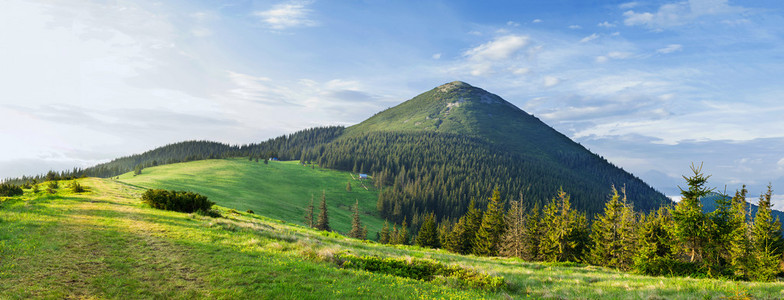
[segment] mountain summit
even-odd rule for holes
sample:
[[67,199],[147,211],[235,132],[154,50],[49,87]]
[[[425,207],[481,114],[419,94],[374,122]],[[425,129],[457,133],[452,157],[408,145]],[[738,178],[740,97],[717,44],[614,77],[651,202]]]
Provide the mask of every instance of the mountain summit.
[[461,81],[455,81],[434,88],[396,106],[385,110],[356,125],[347,128],[341,136],[319,149],[303,156],[327,167],[373,174],[380,187],[389,185],[380,196],[377,206],[383,217],[398,223],[407,217],[409,221],[421,214],[433,212],[440,217],[459,217],[473,198],[481,206],[494,188],[498,188],[507,200],[522,198],[531,206],[536,203],[541,207],[561,188],[571,194],[574,206],[589,213],[599,212],[613,185],[625,189],[630,201],[639,209],[653,209],[669,201],[666,197],[635,177],[581,146],[536,118],[496,95]]

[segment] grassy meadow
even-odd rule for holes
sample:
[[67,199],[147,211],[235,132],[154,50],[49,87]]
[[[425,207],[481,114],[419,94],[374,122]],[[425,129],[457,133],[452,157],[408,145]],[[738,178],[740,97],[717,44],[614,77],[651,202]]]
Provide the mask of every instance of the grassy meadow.
[[[74,194],[66,188],[69,182],[62,182],[55,194],[26,192],[24,196],[0,199],[0,299],[55,298],[196,298],[323,299],[346,298],[391,299],[416,298],[483,299],[749,299],[782,299],[784,285],[777,283],[754,283],[701,279],[639,276],[601,268],[571,264],[548,264],[524,262],[516,259],[461,256],[438,250],[429,250],[408,246],[388,246],[350,239],[257,215],[230,212],[227,207],[218,207],[224,217],[216,218],[153,209],[141,203],[139,197],[144,189],[114,180],[89,178],[77,180],[89,189],[87,193]],[[451,280],[423,281],[353,269],[340,268],[332,258],[343,252],[359,255],[428,259],[505,277],[506,286],[497,291],[467,288]]]
[[[210,200],[221,206],[243,211],[250,209],[256,214],[298,224],[304,224],[304,215],[313,195],[314,201],[314,215],[318,215],[322,192],[326,191],[326,196],[331,228],[345,234],[350,230],[354,203],[358,200],[360,204],[361,220],[368,230],[368,237],[375,239],[376,233],[383,227],[383,220],[376,217],[376,204],[378,192],[367,179],[363,185],[348,172],[302,166],[296,161],[271,161],[267,164],[243,159],[221,159],[219,160],[206,160],[160,166],[144,169],[141,175],[125,174],[119,177],[119,181],[142,188],[154,188],[193,191],[208,196]],[[346,190],[347,182],[351,182],[352,192]]]

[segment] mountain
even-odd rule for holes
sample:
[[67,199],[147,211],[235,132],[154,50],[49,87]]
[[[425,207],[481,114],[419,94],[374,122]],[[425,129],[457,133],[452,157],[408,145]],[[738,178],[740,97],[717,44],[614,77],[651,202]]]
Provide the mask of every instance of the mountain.
[[424,213],[434,212],[440,217],[456,218],[463,214],[472,198],[481,208],[493,189],[498,188],[506,200],[522,198],[530,207],[536,205],[542,207],[561,187],[570,194],[574,206],[590,214],[600,212],[612,185],[625,188],[630,201],[640,210],[650,210],[670,201],[666,197],[635,177],[581,146],[534,117],[498,96],[463,82],[456,81],[442,85],[377,114],[359,124],[346,128],[344,133],[333,141],[303,154],[304,159],[317,162],[325,167],[373,174],[377,183],[386,187],[379,197],[377,206],[382,216],[396,222],[406,219],[415,225]]

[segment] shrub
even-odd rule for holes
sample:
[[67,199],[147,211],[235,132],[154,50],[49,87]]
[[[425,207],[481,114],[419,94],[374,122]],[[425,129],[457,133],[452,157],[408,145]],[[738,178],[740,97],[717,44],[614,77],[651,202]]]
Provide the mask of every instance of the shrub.
[[24,193],[22,188],[21,187],[16,185],[3,183],[4,184],[0,184],[0,196],[4,196],[11,197],[19,195],[21,195]]
[[357,256],[349,254],[338,254],[336,262],[345,268],[361,269],[367,271],[381,273],[420,280],[431,281],[437,277],[453,278],[458,280],[459,284],[469,287],[496,290],[504,285],[504,278],[499,276],[494,276],[485,274],[458,266],[449,266],[434,261],[413,259],[409,260],[400,258],[384,258],[373,256]]
[[250,214],[254,214],[254,211],[250,209],[249,208],[246,212]]
[[196,215],[197,214],[204,216],[215,218],[218,218],[222,216],[218,210],[214,209],[210,209],[204,210],[205,209],[200,209],[196,211]]
[[75,193],[81,193],[86,192],[86,190],[81,184],[74,182],[71,186],[71,190]]
[[59,184],[58,181],[50,181],[48,184],[48,188],[51,189],[55,190],[59,188]]
[[[214,202],[209,201],[207,197],[193,192],[177,191],[170,191],[159,189],[148,189],[141,197],[142,201],[154,208],[166,210],[190,213],[195,212],[200,214],[212,216],[210,211]],[[203,210],[203,213],[198,212]]]
[[636,271],[645,275],[658,276],[681,276],[704,277],[704,272],[701,272],[699,265],[697,263],[685,262],[676,259],[665,257],[653,257],[655,258],[636,264],[635,267]]

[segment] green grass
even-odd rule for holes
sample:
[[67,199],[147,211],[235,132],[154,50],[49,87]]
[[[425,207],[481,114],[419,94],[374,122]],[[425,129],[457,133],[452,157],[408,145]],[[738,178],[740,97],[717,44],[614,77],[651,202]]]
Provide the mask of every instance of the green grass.
[[[90,189],[88,193],[74,194],[64,188],[65,182],[54,196],[44,193],[0,199],[0,299],[57,298],[108,298],[131,299],[142,298],[323,299],[346,298],[379,299],[439,298],[462,299],[502,299],[508,296],[517,299],[727,299],[734,296],[749,296],[760,299],[781,299],[784,295],[782,283],[752,283],[699,279],[638,276],[590,266],[532,263],[513,259],[461,256],[438,250],[428,250],[406,246],[393,247],[355,240],[256,215],[228,212],[228,208],[219,208],[224,217],[214,219],[197,215],[157,210],[143,205],[139,199],[142,189],[111,180],[90,178],[79,181]],[[504,277],[508,287],[498,291],[464,288],[449,280],[422,281],[352,269],[341,269],[330,257],[343,252],[358,255],[427,259]]]
[[[301,165],[296,161],[272,161],[268,164],[253,162],[243,159],[221,159],[189,162],[161,166],[144,169],[141,175],[134,176],[131,172],[120,176],[119,181],[140,187],[194,191],[207,196],[212,201],[223,207],[232,208],[243,212],[251,208],[254,213],[298,224],[304,224],[305,210],[314,196],[315,216],[318,216],[322,190],[326,193],[331,228],[345,234],[350,230],[354,203],[358,200],[360,204],[361,220],[368,229],[368,237],[375,239],[376,233],[383,227],[383,220],[377,217],[376,204],[378,192],[367,179],[363,187],[359,180],[353,179],[351,173]],[[346,185],[350,180],[352,187],[352,192],[346,191]]]

